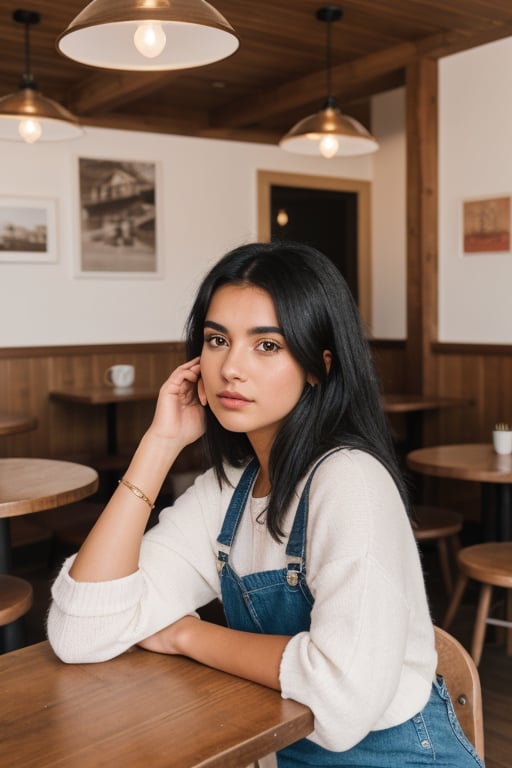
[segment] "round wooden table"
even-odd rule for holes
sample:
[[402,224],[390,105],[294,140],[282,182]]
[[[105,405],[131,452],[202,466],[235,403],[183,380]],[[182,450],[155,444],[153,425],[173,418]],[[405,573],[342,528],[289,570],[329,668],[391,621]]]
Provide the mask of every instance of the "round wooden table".
[[[94,493],[98,486],[98,476],[95,470],[86,466],[69,462],[36,458],[0,458],[0,573],[6,573],[10,570],[11,556],[8,518],[54,508],[80,500]],[[21,619],[3,627],[0,633],[0,651],[20,647],[24,641],[24,631]]]
[[0,435],[9,435],[32,430],[37,427],[37,419],[30,414],[20,413],[13,413],[2,411],[0,411]]
[[495,453],[491,443],[435,446],[412,451],[407,456],[407,463],[410,468],[420,473],[432,476],[478,482],[482,483],[482,519],[485,539],[489,541],[512,540],[512,455],[499,455]]
[[37,458],[0,458],[0,573],[8,572],[10,565],[10,548],[7,518],[59,507],[85,498],[93,494],[98,489],[98,474],[93,468],[69,462]]

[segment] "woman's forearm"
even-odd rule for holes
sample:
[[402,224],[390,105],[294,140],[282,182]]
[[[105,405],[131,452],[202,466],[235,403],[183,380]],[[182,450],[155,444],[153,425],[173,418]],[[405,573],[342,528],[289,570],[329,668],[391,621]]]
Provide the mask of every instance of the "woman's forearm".
[[[124,485],[120,484],[110,500],[82,546],[70,570],[70,575],[77,581],[95,582],[111,580],[129,575],[138,568],[140,545],[151,511],[149,504]],[[154,502],[165,478],[173,462],[181,449],[181,445],[175,445],[148,432],[143,438],[125,474],[126,479]]]
[[236,630],[198,619],[192,616],[187,616],[139,644],[156,652],[186,655],[204,664],[275,689],[280,690],[279,672],[282,655],[290,637],[279,635],[264,635]]

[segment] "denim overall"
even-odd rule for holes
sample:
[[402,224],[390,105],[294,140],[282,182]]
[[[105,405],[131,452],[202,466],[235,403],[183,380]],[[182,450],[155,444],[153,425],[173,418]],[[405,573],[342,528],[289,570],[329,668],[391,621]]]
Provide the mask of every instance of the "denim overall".
[[[309,477],[299,502],[286,550],[287,568],[256,573],[239,577],[229,564],[229,553],[258,470],[258,464],[254,459],[245,470],[235,490],[226,514],[218,540],[218,566],[224,610],[228,626],[239,630],[267,634],[293,635],[310,629],[310,613],[314,601],[306,581],[305,549],[309,491],[314,472],[327,455],[316,464]],[[435,766],[439,768],[474,768],[483,765],[473,747],[463,733],[456,717],[442,678],[433,683],[430,699],[425,708],[413,718],[398,726],[369,733],[359,744],[344,752],[330,751],[305,738],[277,752],[278,768],[321,767],[342,766],[346,768],[403,768],[410,766]]]

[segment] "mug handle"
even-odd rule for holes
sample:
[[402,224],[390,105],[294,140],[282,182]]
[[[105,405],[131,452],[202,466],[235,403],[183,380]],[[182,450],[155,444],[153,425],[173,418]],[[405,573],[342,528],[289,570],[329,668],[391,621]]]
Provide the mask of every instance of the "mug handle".
[[104,383],[108,385],[112,385],[113,383],[111,377],[111,373],[113,366],[109,366],[111,367],[107,368],[104,374]]

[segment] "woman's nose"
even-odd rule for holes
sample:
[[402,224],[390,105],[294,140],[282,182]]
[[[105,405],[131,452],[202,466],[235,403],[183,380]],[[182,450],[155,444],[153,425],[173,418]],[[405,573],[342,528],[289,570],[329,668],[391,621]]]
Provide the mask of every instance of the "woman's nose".
[[226,380],[230,380],[234,379],[245,380],[246,376],[245,371],[246,367],[242,350],[238,350],[233,347],[230,347],[224,359],[221,371],[223,376]]

